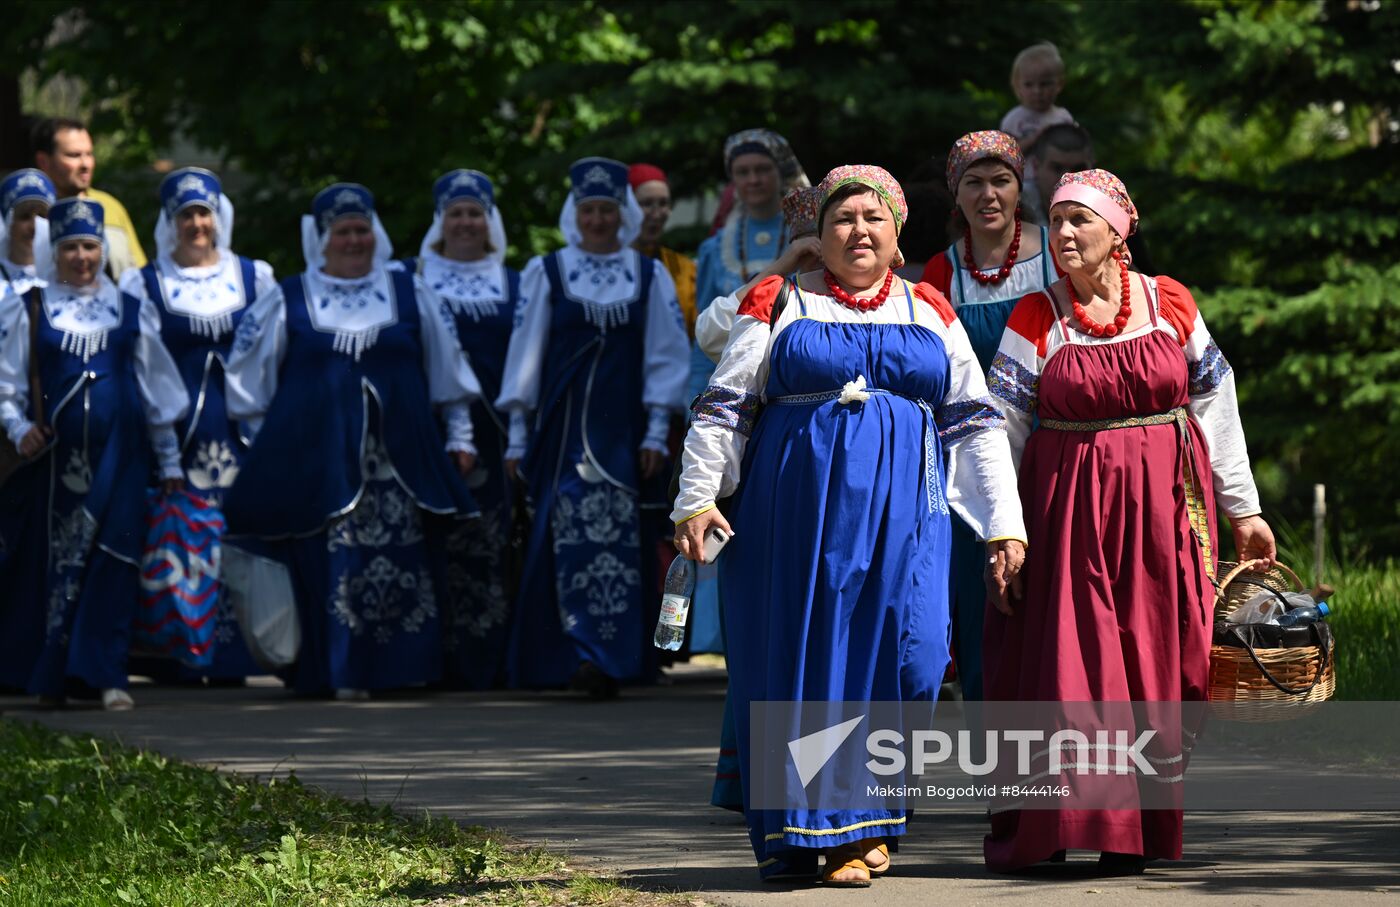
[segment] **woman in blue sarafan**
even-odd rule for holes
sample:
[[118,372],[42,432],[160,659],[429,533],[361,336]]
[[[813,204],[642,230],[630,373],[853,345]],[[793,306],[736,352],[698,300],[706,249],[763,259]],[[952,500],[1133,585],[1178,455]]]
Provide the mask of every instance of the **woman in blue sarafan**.
[[[0,687],[24,689],[28,683],[36,654],[42,642],[44,614],[38,603],[47,557],[43,496],[47,486],[47,472],[41,458],[19,466],[0,487]],[[13,172],[0,182],[0,300],[12,294],[22,298],[31,288],[45,284],[38,274],[38,256],[51,254],[46,215],[57,197],[53,184],[41,170],[27,169]],[[0,323],[0,345],[17,329],[15,324]]]
[[301,226],[306,269],[258,299],[242,318],[227,369],[228,413],[245,423],[255,440],[224,503],[230,535],[287,540],[282,552],[290,567],[302,626],[301,651],[287,678],[297,691],[364,700],[370,691],[436,682],[442,672],[437,540],[423,515],[476,516],[477,508],[465,481],[476,458],[469,404],[480,395],[479,385],[456,338],[450,309],[413,273],[385,268],[392,251],[368,190],[359,184],[339,183],[318,192]]
[[619,682],[642,680],[649,627],[645,626],[639,513],[641,481],[659,475],[666,457],[670,418],[684,407],[689,342],[672,280],[662,264],[631,249],[643,217],[629,184],[626,164],[594,156],[576,161],[570,168],[571,188],[559,220],[568,244],[556,252],[532,259],[525,270],[498,408],[534,415],[533,438],[512,437],[507,460],[518,461],[534,514],[507,654],[508,682],[515,687],[542,688],[568,684],[599,699],[616,695]]
[[402,266],[418,275],[451,311],[459,340],[482,387],[482,397],[470,406],[479,460],[466,480],[481,510],[482,519],[456,522],[444,537],[447,558],[442,631],[444,654],[443,681],[447,686],[484,689],[494,686],[501,677],[510,613],[506,552],[512,521],[514,497],[513,479],[504,468],[511,420],[520,436],[527,430],[523,412],[508,414],[492,405],[499,395],[520,285],[520,272],[505,266],[506,236],[492,181],[478,170],[456,169],[440,176],[433,185],[434,217],[416,258],[404,259]]
[[[97,689],[107,709],[129,709],[134,704],[127,691],[126,661],[130,627],[138,606],[140,564],[145,536],[146,486],[156,469],[168,492],[183,485],[174,425],[188,410],[189,400],[175,363],[161,342],[155,307],[120,291],[104,274],[104,209],[92,200],[76,198],[56,202],[49,211],[53,244],[52,271],[33,306],[35,325],[31,350],[30,300],[9,294],[0,305],[0,322],[9,328],[0,345],[0,423],[23,455],[33,458],[48,447],[43,508],[48,523],[48,565],[39,605],[45,609],[44,638],[27,687],[44,702],[57,705],[71,690]],[[29,398],[31,353],[36,359],[45,408],[42,428],[33,421]]]
[[[827,857],[821,880],[835,886],[864,886],[889,866],[889,841],[904,833],[908,814],[902,807],[753,809],[750,708],[753,702],[934,702],[949,656],[948,560],[950,510],[958,512],[983,540],[1001,589],[1024,557],[1024,531],[1004,421],[993,405],[970,343],[944,296],[926,285],[911,286],[892,273],[902,263],[896,238],[908,212],[902,190],[889,174],[876,166],[837,167],[823,180],[818,228],[825,271],[766,278],[746,295],[712,382],[694,404],[673,520],[681,554],[695,558],[709,527],[733,528],[735,536],[717,562],[728,644],[727,657],[746,820],[761,875],[766,879],[815,879],[819,853]],[[715,508],[716,499],[733,493],[730,521]]]
[[[124,292],[154,304],[163,342],[176,360],[193,406],[177,428],[186,483],[190,491],[219,507],[236,478],[247,448],[225,406],[224,371],[238,323],[251,303],[277,287],[272,268],[264,261],[249,259],[231,252],[234,209],[215,174],[199,168],[182,168],[167,175],[159,186],[160,210],[155,231],[156,257],[143,268],[126,270],[119,282]],[[197,670],[166,665],[164,672],[186,679],[236,680],[262,672],[246,648],[235,616],[232,595],[222,595],[214,632],[214,661],[209,667]]]

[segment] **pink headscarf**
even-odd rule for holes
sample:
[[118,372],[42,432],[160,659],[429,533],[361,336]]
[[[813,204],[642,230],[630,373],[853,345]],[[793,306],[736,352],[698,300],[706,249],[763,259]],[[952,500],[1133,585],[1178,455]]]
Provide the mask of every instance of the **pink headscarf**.
[[1076,202],[1089,208],[1105,220],[1124,240],[1137,231],[1138,213],[1122,181],[1109,171],[1097,169],[1065,173],[1056,185],[1050,207],[1062,202]]

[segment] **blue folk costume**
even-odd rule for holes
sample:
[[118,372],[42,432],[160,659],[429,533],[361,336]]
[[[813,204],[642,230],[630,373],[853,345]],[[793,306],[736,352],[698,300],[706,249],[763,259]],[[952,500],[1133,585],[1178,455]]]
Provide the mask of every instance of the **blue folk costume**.
[[[43,497],[47,484],[46,461],[41,457],[17,469],[0,488],[0,685],[20,689],[26,687],[44,635],[44,610],[39,604],[46,565],[47,540]],[[13,172],[0,183],[0,301],[12,295],[23,297],[34,287],[46,285],[38,275],[37,261],[51,256],[47,220],[42,215],[35,218],[35,237],[28,256],[30,264],[15,263],[13,223],[20,205],[35,205],[44,215],[57,198],[52,182],[41,170],[27,169]],[[0,346],[20,327],[17,323],[0,322]],[[28,336],[20,336],[20,343],[29,344]]]
[[[368,190],[356,184],[336,184],[318,193],[302,226],[307,272],[285,280],[244,312],[227,369],[227,401],[230,415],[246,422],[256,438],[224,503],[230,535],[286,540],[282,548],[292,575],[302,626],[302,648],[288,679],[299,692],[364,691],[430,683],[439,679],[441,659],[438,539],[423,515],[475,516],[476,503],[445,451],[475,452],[468,404],[480,394],[479,385],[459,346],[448,309],[413,273],[384,267],[391,251]],[[336,223],[346,218],[368,221],[374,233],[374,263],[367,274],[352,279],[323,272],[325,246]],[[437,407],[446,423],[446,440],[433,408]]]
[[[52,447],[43,461],[45,486],[41,508],[48,525],[48,565],[39,601],[45,615],[43,640],[27,684],[32,693],[61,699],[72,681],[104,691],[104,705],[130,705],[123,693],[111,702],[108,695],[127,688],[126,661],[130,625],[137,608],[148,482],[155,477],[177,478],[181,475],[174,423],[188,411],[189,400],[174,361],[161,342],[154,307],[123,293],[100,273],[91,285],[78,287],[52,281],[43,289],[35,345],[47,423],[53,432]],[[0,305],[0,324],[14,326],[0,345],[0,422],[16,445],[29,431],[29,313],[21,298],[10,294]],[[57,201],[49,211],[54,248],[80,240],[103,241],[103,210],[99,203],[80,198]]]
[[[866,312],[844,306],[813,273],[790,287],[787,305],[773,315],[784,277],[766,278],[740,305],[731,338],[709,386],[695,403],[674,519],[679,524],[713,508],[716,499],[735,492],[729,518],[736,535],[717,563],[728,642],[727,660],[746,819],[760,872],[765,876],[814,873],[820,849],[905,832],[904,810],[750,810],[750,703],[761,701],[934,701],[948,660],[948,554],[950,509],[959,512],[985,536],[1024,536],[1004,423],[993,406],[967,337],[942,296],[897,280],[886,302]],[[879,168],[838,168],[823,183],[823,199],[852,182],[870,186],[885,197],[900,226],[906,209],[897,183]]]
[[[559,221],[569,244],[554,253],[532,259],[525,270],[498,408],[534,414],[532,439],[513,438],[510,456],[525,455],[520,468],[535,510],[507,655],[508,680],[513,687],[550,687],[600,674],[609,684],[644,679],[647,636],[643,554],[640,547],[638,454],[643,447],[665,455],[670,420],[684,405],[688,339],[671,278],[661,264],[628,247],[640,227],[641,212],[628,185],[626,165],[606,158],[585,158],[570,167],[571,189]],[[619,251],[598,255],[582,249],[576,206],[595,199],[620,207]]]
[[[922,278],[949,299],[966,331],[984,375],[989,371],[1013,309],[1022,297],[1043,290],[1059,278],[1049,246],[1047,227],[1038,227],[1041,253],[1017,259],[1005,278],[988,284],[978,281],[968,271],[957,242],[929,261]],[[952,542],[952,592],[954,604],[954,650],[959,682],[966,700],[980,700],[983,696],[983,632],[986,595],[983,579],[985,548],[968,524],[954,515]],[[982,160],[1003,162],[1020,179],[1025,165],[1016,139],[991,130],[966,134],[955,143],[947,161],[946,175],[950,193],[956,198],[958,186],[968,169]],[[996,267],[981,271],[984,276],[996,277]]]
[[[192,404],[189,414],[176,426],[187,488],[193,493],[222,508],[223,497],[236,479],[247,448],[226,408],[224,372],[238,324],[252,302],[277,287],[270,264],[235,255],[230,249],[234,210],[214,173],[197,168],[185,168],[169,173],[159,186],[161,208],[156,228],[157,255],[145,268],[128,270],[119,281],[123,291],[154,304],[163,341],[177,363]],[[185,678],[235,679],[262,672],[246,649],[234,611],[232,594],[222,595],[214,633],[214,663],[198,671],[170,664],[152,670]],[[214,220],[218,262],[208,266],[182,267],[173,257],[178,241],[178,214],[191,207],[208,209]]]
[[[479,460],[467,479],[483,518],[455,523],[443,540],[447,556],[442,633],[444,653],[443,680],[447,685],[478,689],[490,688],[501,678],[511,606],[507,550],[513,518],[514,488],[504,464],[512,420],[518,435],[526,431],[524,414],[499,411],[493,404],[499,395],[519,292],[520,272],[505,266],[506,236],[490,179],[478,171],[461,169],[444,174],[434,183],[434,218],[416,257],[403,260],[403,268],[418,275],[450,310],[461,345],[482,388],[482,397],[470,406]],[[478,206],[487,221],[487,255],[477,261],[458,261],[442,255],[443,222],[448,209],[464,201]]]
[[[55,188],[47,175],[38,169],[28,168],[12,172],[0,182],[0,299],[11,293],[22,295],[31,287],[43,283],[38,274],[39,253],[47,254],[51,247],[48,222],[44,215],[57,199]],[[24,204],[35,205],[42,210],[35,222],[35,232],[29,264],[19,264],[13,261],[11,244],[13,235],[13,223],[19,207]]]

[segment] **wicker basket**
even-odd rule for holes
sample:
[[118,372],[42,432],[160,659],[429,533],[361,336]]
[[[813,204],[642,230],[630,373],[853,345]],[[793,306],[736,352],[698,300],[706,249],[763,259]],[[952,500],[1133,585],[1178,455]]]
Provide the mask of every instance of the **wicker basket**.
[[[1293,719],[1312,710],[1314,704],[1331,698],[1335,689],[1334,643],[1325,648],[1319,645],[1279,648],[1265,648],[1216,645],[1211,647],[1208,697],[1221,717],[1245,721],[1273,721]],[[1241,564],[1221,561],[1215,615],[1217,622],[1257,592],[1261,585],[1279,592],[1303,591],[1305,585],[1292,570],[1279,562],[1268,572],[1242,576],[1255,562]]]

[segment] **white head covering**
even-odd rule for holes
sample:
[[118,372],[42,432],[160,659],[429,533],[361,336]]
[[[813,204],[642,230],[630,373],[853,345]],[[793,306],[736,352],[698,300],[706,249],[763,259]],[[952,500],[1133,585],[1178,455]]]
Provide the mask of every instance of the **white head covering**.
[[[35,218],[35,234],[33,244],[33,253],[37,271],[42,272],[45,266],[44,262],[52,260],[52,251],[50,243],[49,221],[44,217],[40,216]],[[6,212],[4,219],[0,221],[0,257],[9,260],[9,232],[12,227],[14,211]]]
[[[42,172],[32,168],[13,171],[0,182],[0,211],[4,211],[0,223],[0,258],[10,261],[10,241],[15,213],[21,204],[28,201],[38,201],[44,205],[46,212],[57,200],[51,180]],[[35,218],[35,232],[33,250],[36,275],[52,266],[49,223],[45,216],[41,215]]]
[[[626,201],[621,207],[621,223],[618,233],[618,238],[622,247],[628,247],[640,235],[644,214],[630,185],[626,189]],[[580,246],[583,238],[577,224],[577,206],[574,199],[574,193],[570,192],[566,197],[559,219],[559,227],[569,245]]]
[[[487,213],[489,244],[493,250],[487,256],[498,263],[504,263],[506,255],[506,236],[499,206],[493,204]],[[426,256],[431,252],[436,252],[433,248],[442,238],[442,211],[435,211],[431,225],[420,243],[419,256]]]
[[[329,230],[323,235],[318,232],[315,219],[312,215],[302,215],[302,240],[304,260],[309,271],[320,271],[325,263],[325,250],[330,234]],[[392,257],[393,253],[392,243],[377,214],[370,215],[372,233],[375,238],[375,247],[373,258],[376,267],[384,266]]]
[[[213,211],[215,223],[215,242],[218,249],[222,251],[230,250],[234,219],[234,208],[228,196],[220,192],[218,206],[218,210]],[[155,229],[155,240],[158,256],[165,257],[170,256],[178,245],[178,227],[162,207],[158,216]]]
[[60,200],[51,207],[46,221],[44,242],[50,247],[46,250],[40,247],[38,230],[36,228],[36,270],[41,280],[51,283],[56,281],[56,258],[61,245],[68,240],[99,240],[101,245],[101,256],[97,270],[96,288],[115,287],[104,271],[109,255],[109,247],[104,224],[105,218],[103,207],[100,203],[90,199],[75,197]]
[[374,267],[383,267],[393,256],[392,244],[375,210],[373,196],[364,186],[352,183],[336,183],[318,192],[312,202],[312,213],[302,217],[302,241],[304,258],[309,271],[320,271],[325,263],[325,251],[334,223],[345,216],[368,217],[375,240],[373,256]]

